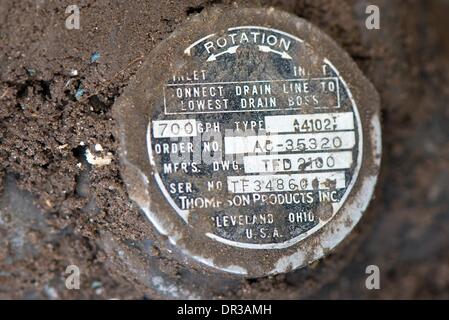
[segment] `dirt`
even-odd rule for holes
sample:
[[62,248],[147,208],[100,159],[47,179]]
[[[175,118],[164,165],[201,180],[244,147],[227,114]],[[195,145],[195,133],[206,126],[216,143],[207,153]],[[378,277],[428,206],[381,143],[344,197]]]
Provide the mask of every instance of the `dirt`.
[[[449,298],[449,201],[447,195],[449,184],[449,139],[448,83],[449,26],[446,16],[449,11],[449,2],[442,0],[424,1],[300,1],[133,1],[132,5],[125,1],[78,1],[81,14],[81,30],[65,29],[66,7],[71,3],[64,1],[21,1],[1,0],[0,5],[0,216],[0,298],[62,299],[67,298],[137,298],[348,298]],[[250,7],[272,6],[293,13],[310,21],[327,33],[349,53],[380,93],[382,101],[383,149],[382,171],[375,198],[355,231],[327,258],[304,269],[275,277],[247,280],[209,277],[183,266],[156,239],[150,225],[129,198],[121,178],[111,107],[153,48],[190,16],[213,5]],[[381,29],[369,31],[365,28],[365,7],[373,2],[381,7]],[[81,290],[69,290],[65,288],[66,267],[73,264],[81,270]],[[372,264],[379,266],[381,273],[381,290],[367,290],[365,268]],[[111,164],[94,166],[86,161],[86,149],[95,152],[96,143],[104,150],[94,153],[100,157],[112,156]]]

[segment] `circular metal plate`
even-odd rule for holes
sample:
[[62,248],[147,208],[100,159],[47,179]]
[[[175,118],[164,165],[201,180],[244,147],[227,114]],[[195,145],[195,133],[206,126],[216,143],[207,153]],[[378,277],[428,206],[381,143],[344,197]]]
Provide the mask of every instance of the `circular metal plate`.
[[375,90],[348,55],[328,37],[305,20],[273,9],[242,9],[224,12],[214,9],[194,17],[157,47],[114,107],[120,140],[123,175],[131,198],[140,206],[159,233],[167,237],[172,247],[187,258],[186,263],[195,263],[239,275],[254,277],[285,272],[305,265],[323,256],[341,242],[359,220],[372,195],[380,163],[381,144],[379,117],[379,99]]

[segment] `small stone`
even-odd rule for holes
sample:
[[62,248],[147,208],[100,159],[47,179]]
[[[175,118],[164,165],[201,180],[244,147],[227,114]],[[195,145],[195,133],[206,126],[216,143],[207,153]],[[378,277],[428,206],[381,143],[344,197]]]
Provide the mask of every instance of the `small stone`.
[[80,100],[81,98],[84,94],[84,89],[82,88],[78,88],[75,94],[75,96],[76,100]]
[[57,147],[57,148],[61,150],[66,148],[68,145],[69,144],[64,144]]
[[103,147],[99,144],[97,144],[99,143],[95,144],[94,149],[95,147],[95,151],[99,152],[103,151]]
[[90,62],[93,63],[97,62],[100,59],[101,55],[99,52],[95,52],[91,55],[90,60]]
[[95,280],[97,281],[93,281],[91,285],[91,288],[96,289],[100,288],[102,287],[102,283],[103,282],[99,281]]
[[28,75],[32,77],[36,75],[36,70],[32,68],[27,68],[26,71]]
[[111,163],[112,159],[112,155],[111,153],[107,153],[104,157],[97,156],[91,153],[90,149],[87,149],[86,152],[86,161],[92,165],[99,166],[109,165]]

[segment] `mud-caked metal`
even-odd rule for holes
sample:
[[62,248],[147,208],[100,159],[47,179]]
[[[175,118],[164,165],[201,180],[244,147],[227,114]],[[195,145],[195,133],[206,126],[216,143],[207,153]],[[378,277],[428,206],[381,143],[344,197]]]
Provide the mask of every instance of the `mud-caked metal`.
[[257,277],[286,272],[303,266],[324,256],[347,236],[361,217],[372,196],[380,165],[381,141],[378,94],[346,52],[316,27],[298,17],[272,9],[242,9],[225,12],[212,8],[192,18],[156,47],[114,107],[122,164],[122,174],[131,197],[139,206],[170,249],[178,254],[183,263],[199,268],[211,269],[247,277]]

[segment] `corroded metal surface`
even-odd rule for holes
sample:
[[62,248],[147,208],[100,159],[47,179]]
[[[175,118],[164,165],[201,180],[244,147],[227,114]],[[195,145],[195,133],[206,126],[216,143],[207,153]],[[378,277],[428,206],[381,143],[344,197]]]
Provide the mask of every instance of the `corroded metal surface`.
[[305,20],[273,9],[243,9],[225,12],[213,8],[194,17],[153,50],[147,61],[114,106],[115,116],[119,123],[117,132],[121,146],[122,173],[131,197],[145,213],[160,235],[167,237],[166,246],[178,254],[179,260],[188,265],[250,277],[255,277],[286,272],[303,266],[325,255],[344,239],[361,217],[371,198],[379,169],[381,149],[378,94],[348,55],[327,36]]

